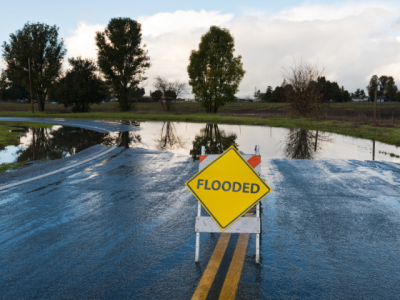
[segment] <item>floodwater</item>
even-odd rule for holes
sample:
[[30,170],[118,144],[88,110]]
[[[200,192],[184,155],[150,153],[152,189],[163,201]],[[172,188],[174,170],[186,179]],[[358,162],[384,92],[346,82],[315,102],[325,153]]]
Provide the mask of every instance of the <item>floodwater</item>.
[[[61,125],[43,131],[27,129],[18,144],[27,159],[58,158],[76,154],[76,161],[93,158],[90,163],[72,164],[70,159],[60,159],[39,166],[0,175],[0,186],[69,167],[59,172],[0,191],[0,251],[2,259],[0,265],[1,299],[87,299],[191,299],[217,244],[219,234],[201,233],[200,262],[194,263],[196,233],[194,228],[198,202],[183,184],[198,172],[198,164],[192,161],[199,155],[201,146],[205,144],[208,153],[219,153],[233,144],[245,153],[252,153],[255,144],[260,145],[263,158],[288,158],[262,161],[261,175],[273,190],[262,202],[260,264],[255,264],[255,235],[250,236],[236,299],[398,299],[400,294],[400,222],[399,207],[400,165],[382,160],[398,161],[399,148],[375,142],[375,162],[373,158],[373,141],[364,140],[313,131],[252,126],[236,126],[205,124],[146,122],[137,127],[108,122],[69,120],[56,120]],[[207,299],[215,299],[222,287],[239,237],[233,233]],[[95,129],[104,133],[69,127],[65,125],[72,125]],[[117,147],[104,151],[104,146],[90,147],[97,144]],[[105,153],[96,158],[96,153]],[[332,160],[324,158],[345,158]]]
[[199,158],[201,146],[205,145],[207,154],[219,154],[232,145],[236,146],[242,153],[254,153],[254,145],[260,145],[260,151],[263,159],[279,158],[316,160],[321,159],[349,159],[400,162],[400,147],[364,139],[356,138],[313,130],[277,128],[261,126],[226,125],[174,122],[141,122],[140,131],[104,133],[80,128],[56,125],[49,128],[22,128],[23,134],[18,145],[6,147],[0,151],[0,163],[4,163],[43,160],[51,160],[66,157],[98,144],[109,146],[121,146],[127,148],[143,148],[153,150],[168,151],[190,156],[195,160]]

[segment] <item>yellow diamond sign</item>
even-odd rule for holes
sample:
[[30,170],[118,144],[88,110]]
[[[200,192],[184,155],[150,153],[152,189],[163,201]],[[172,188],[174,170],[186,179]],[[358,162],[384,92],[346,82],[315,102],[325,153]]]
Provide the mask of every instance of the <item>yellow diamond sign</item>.
[[219,156],[185,183],[188,188],[218,225],[223,232],[239,218],[271,192],[271,188],[267,184],[234,147],[231,147]]

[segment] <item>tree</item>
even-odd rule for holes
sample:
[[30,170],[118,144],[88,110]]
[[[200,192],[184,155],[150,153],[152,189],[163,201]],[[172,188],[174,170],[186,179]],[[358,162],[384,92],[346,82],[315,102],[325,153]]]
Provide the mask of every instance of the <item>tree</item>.
[[272,91],[273,91],[271,86],[268,86],[266,92],[263,96],[262,100],[267,102],[271,102],[272,100]]
[[397,92],[395,98],[397,102],[400,102],[400,92]]
[[361,90],[358,88],[354,94],[356,97],[360,97],[361,95]]
[[361,97],[365,97],[365,93],[364,89],[361,89],[360,91],[360,95]]
[[281,142],[283,147],[282,152],[283,156],[290,159],[307,159],[312,160],[317,158],[317,152],[321,149],[321,142],[331,142],[330,134],[325,133],[321,132],[302,129],[294,128],[289,130],[286,139]]
[[239,145],[236,143],[237,135],[233,133],[227,135],[224,130],[220,130],[217,124],[206,124],[206,127],[200,131],[200,135],[196,135],[192,143],[194,147],[190,150],[190,154],[194,160],[198,160],[201,153],[201,147],[205,146],[207,154],[220,154],[222,153],[231,146],[233,146],[237,149]]
[[62,63],[66,52],[63,41],[58,39],[58,27],[40,23],[30,24],[29,22],[24,25],[23,30],[19,30],[14,34],[10,34],[10,41],[8,45],[5,41],[3,46],[3,57],[7,66],[13,73],[17,79],[17,82],[29,91],[28,57],[30,60],[31,68],[32,88],[33,92],[36,97],[40,111],[44,111],[45,107],[45,99],[49,88],[61,74]]
[[389,77],[385,75],[381,76],[380,75],[378,83],[379,91],[383,92],[384,94],[386,91],[387,83],[389,79]]
[[377,90],[380,83],[377,75],[373,75],[370,80],[369,85],[366,87],[368,91],[369,96],[372,102],[376,101],[375,100],[375,91]]
[[287,97],[291,104],[291,109],[295,112],[304,117],[307,117],[309,113],[315,109],[318,109],[318,105],[321,100],[321,97],[317,82],[318,78],[322,75],[323,69],[321,69],[315,64],[309,64],[302,61],[299,64],[294,61],[290,71],[286,71],[284,78],[288,84],[292,85],[292,92],[287,95]]
[[[351,97],[349,92],[345,90],[343,86],[340,88],[337,82],[332,82],[328,80],[323,76],[319,76],[317,80],[317,88],[320,95],[321,102],[330,103],[331,99],[332,100],[339,102],[345,102],[350,101]],[[355,93],[352,94],[358,97],[361,93],[360,89],[357,89]]]
[[271,101],[274,102],[284,102],[286,98],[285,95],[285,89],[283,87],[279,86],[277,86],[273,92],[271,94]]
[[8,88],[9,86],[9,82],[7,78],[7,76],[5,70],[2,70],[1,74],[0,75],[0,99],[6,99],[3,96],[5,92]]
[[209,31],[202,36],[199,46],[199,50],[192,50],[189,60],[190,62],[187,70],[190,78],[189,85],[192,86],[192,91],[197,101],[201,101],[201,106],[205,108],[207,113],[217,113],[219,107],[225,105],[226,102],[233,102],[237,99],[233,96],[237,93],[239,84],[245,73],[241,60],[241,56],[233,57],[234,47],[234,39],[228,30],[220,28],[216,26],[211,26]]
[[176,100],[177,96],[176,92],[172,90],[167,90],[164,94],[164,98],[167,100]]
[[174,109],[175,103],[176,98],[181,95],[188,92],[187,89],[187,84],[183,82],[175,81],[168,81],[167,79],[160,76],[157,76],[153,85],[157,90],[161,91],[165,101],[161,102],[164,110],[170,112]]
[[161,151],[177,149],[184,149],[186,148],[186,144],[188,141],[188,139],[185,139],[178,135],[177,133],[173,122],[164,122],[164,123],[160,132],[160,134],[159,138],[155,139],[156,145],[156,149]]
[[95,38],[98,49],[98,65],[108,83],[112,86],[115,93],[118,97],[119,106],[122,111],[128,111],[134,107],[133,99],[130,95],[132,89],[137,89],[139,85],[142,81],[148,79],[144,77],[144,73],[150,66],[150,59],[147,55],[148,52],[144,49],[146,45],[141,46],[142,35],[141,32],[141,24],[129,18],[115,18],[111,19],[104,32],[96,32]]
[[255,91],[254,96],[255,99],[257,99],[261,98],[261,94],[260,90],[256,90],[258,91]]
[[386,93],[387,96],[389,101],[395,101],[396,94],[398,89],[392,76],[389,76],[387,79],[385,87]]
[[352,101],[350,100],[352,99],[350,93],[346,90],[344,90],[343,93],[343,101],[346,102]]
[[162,97],[162,92],[160,90],[156,90],[156,91],[150,93],[150,96],[157,101],[159,101]]
[[89,112],[91,105],[98,104],[107,97],[107,93],[108,91],[104,83],[96,74],[98,69],[94,61],[89,59],[83,59],[80,57],[67,59],[72,68],[66,72],[65,77],[61,78],[53,87],[50,91],[50,97],[65,105],[63,107],[72,107],[72,112]]
[[13,72],[9,69],[4,69],[1,74],[0,77],[0,99],[9,100],[14,100],[26,98],[29,98],[29,94],[27,90],[22,86],[18,84],[19,83],[15,81],[16,79],[14,75],[13,77]]

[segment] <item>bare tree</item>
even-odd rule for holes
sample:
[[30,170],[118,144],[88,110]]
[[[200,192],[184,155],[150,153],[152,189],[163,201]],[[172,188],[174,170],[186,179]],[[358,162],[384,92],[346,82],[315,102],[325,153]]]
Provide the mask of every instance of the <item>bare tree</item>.
[[305,129],[291,128],[285,140],[281,141],[281,148],[283,156],[290,159],[306,159],[311,160],[316,159],[318,155],[318,151],[322,149],[321,143],[332,142],[331,134],[322,132],[309,130]]
[[181,137],[176,133],[176,130],[173,122],[164,122],[164,123],[160,132],[160,137],[154,140],[156,143],[156,149],[161,151],[177,149],[186,149],[186,145],[189,139],[185,139]]
[[319,67],[318,63],[312,64],[305,63],[301,60],[299,64],[294,61],[293,60],[293,64],[289,71],[285,69],[284,79],[291,87],[288,91],[286,98],[290,101],[292,110],[303,117],[307,117],[310,112],[316,109],[318,114],[318,106],[321,96],[318,88],[317,81],[325,69]]
[[165,111],[170,112],[174,109],[175,103],[176,98],[184,94],[188,93],[188,87],[187,83],[183,82],[175,81],[170,82],[167,79],[160,76],[157,76],[153,85],[156,89],[161,91],[163,94],[164,101],[160,101]]

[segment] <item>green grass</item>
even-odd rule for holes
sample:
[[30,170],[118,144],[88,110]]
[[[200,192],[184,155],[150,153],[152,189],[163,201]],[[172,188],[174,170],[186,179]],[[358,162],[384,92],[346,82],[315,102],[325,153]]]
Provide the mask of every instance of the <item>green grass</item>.
[[[0,151],[4,149],[5,147],[10,146],[18,146],[19,142],[18,138],[25,133],[21,132],[10,132],[10,130],[16,130],[21,129],[21,126],[25,127],[44,128],[49,128],[53,126],[52,124],[37,123],[21,122],[16,122],[0,121]],[[25,164],[28,161],[22,161],[24,162],[6,163],[0,164],[0,174],[5,172],[9,170],[15,169]]]
[[28,161],[22,161],[24,162],[7,163],[0,164],[0,174],[5,173],[6,171],[18,168],[25,164]]
[[[254,114],[261,113],[289,113],[290,109],[289,103],[269,103],[233,102],[219,108],[218,112],[221,114],[243,114],[250,113]],[[326,111],[339,115],[358,114],[373,113],[374,103],[351,103],[335,103],[325,104]],[[204,114],[204,109],[200,107],[199,103],[176,102],[174,113],[181,114]],[[30,104],[26,104],[10,102],[0,102],[0,111],[5,112],[14,112],[19,111],[28,113],[32,111]],[[383,103],[377,103],[377,110],[388,117],[394,112],[395,117],[400,115],[400,102],[387,102]],[[138,102],[136,108],[138,113],[158,113],[163,114],[165,113],[160,103],[154,102],[144,103]],[[92,112],[110,112],[115,113],[119,112],[118,103],[105,103],[103,104],[96,104],[91,106]],[[47,103],[45,109],[47,113],[71,113],[71,108],[66,108],[61,104],[55,104]],[[39,112],[35,103],[35,113]]]
[[10,130],[16,130],[21,129],[17,126],[31,127],[40,128],[49,128],[53,126],[52,124],[36,123],[20,122],[16,122],[0,121],[0,150],[4,149],[4,147],[11,145],[18,145],[18,137],[24,134],[25,133],[17,132],[10,132]]
[[101,113],[97,112],[85,113],[59,113],[53,114],[45,113],[13,112],[2,112],[0,116],[19,117],[35,117],[81,119],[104,120],[126,120],[149,121],[164,121],[187,122],[244,125],[265,125],[275,127],[296,128],[300,128],[323,131],[384,142],[389,144],[400,145],[400,128],[395,126],[389,127],[382,127],[370,125],[357,124],[349,122],[326,120],[318,120],[311,118],[274,118],[258,117],[205,114],[155,114],[123,113],[119,112],[113,113]]

